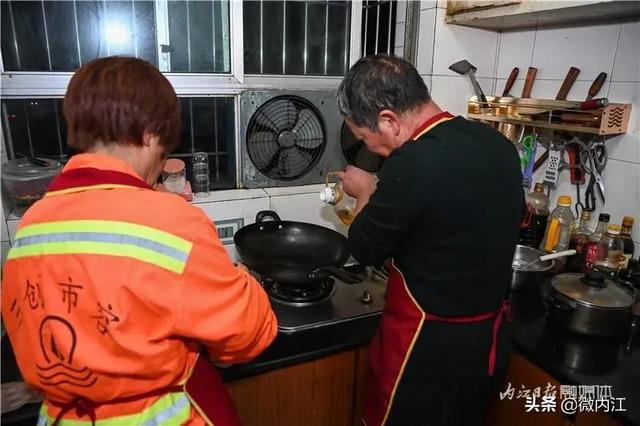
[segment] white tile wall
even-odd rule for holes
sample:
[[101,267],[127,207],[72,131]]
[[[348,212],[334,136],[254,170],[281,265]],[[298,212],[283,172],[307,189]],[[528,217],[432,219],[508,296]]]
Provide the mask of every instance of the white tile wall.
[[576,27],[546,28],[537,30],[535,34],[535,43],[532,64],[538,68],[538,79],[564,79],[567,71],[571,66],[579,67],[582,71],[577,79],[591,81],[600,73],[604,71],[611,75],[620,29],[620,24],[608,24]]
[[640,38],[640,21],[635,21],[622,24],[619,42],[616,54],[612,77],[612,81],[627,81],[640,82],[640,56],[639,52]]
[[[434,99],[441,107],[455,114],[466,114],[467,99],[474,94],[469,79],[454,75],[447,67],[458,60],[467,59],[478,68],[479,81],[486,93],[501,94],[507,77],[514,66],[520,67],[520,74],[511,92],[515,97],[520,95],[528,67],[533,65],[539,69],[532,91],[533,97],[554,99],[570,66],[576,66],[582,71],[568,96],[569,100],[584,100],[591,83],[600,72],[606,72],[609,77],[598,96],[608,97],[611,102],[632,103],[632,114],[627,134],[606,140],[610,161],[604,174],[607,202],[604,210],[612,215],[612,220],[619,223],[624,215],[635,216],[634,239],[640,245],[640,145],[640,29],[640,21],[597,25],[535,29],[498,33],[444,24],[446,0],[438,0],[435,21],[430,9],[421,11],[421,32],[419,51],[432,52],[430,37],[424,29],[434,28],[432,76],[428,72],[428,62],[419,59],[417,66],[420,72],[431,89]],[[552,192],[551,201],[555,205],[557,196],[565,194],[576,198],[576,187],[570,184],[568,172],[562,172],[557,190]],[[537,181],[542,180],[543,167],[537,174]],[[584,199],[583,187],[580,198]]]
[[435,8],[437,5],[437,0],[421,0],[421,4],[420,9],[423,10]]
[[348,229],[337,217],[332,206],[322,202],[319,198],[319,192],[312,193],[282,196],[275,196],[270,199],[271,205],[271,209],[277,212],[283,220],[289,220],[306,222],[324,226],[342,233],[346,235]]
[[[434,50],[433,71],[434,75],[453,76],[457,74],[447,68],[452,64],[461,60],[466,59],[477,68],[476,77],[494,78],[495,64],[498,36],[498,32],[446,24],[444,20],[446,13],[444,9],[437,8],[436,13],[435,46]],[[421,21],[420,28],[424,27]],[[425,25],[429,26],[429,20]]]
[[[475,94],[471,82],[467,77],[461,76],[444,76],[434,75],[432,78],[431,92],[434,100],[443,110],[447,110],[455,115],[466,115],[467,111],[467,103],[470,97]],[[479,83],[485,93],[492,93],[492,88],[494,80],[489,78],[478,78]]]
[[418,44],[419,48],[417,53],[416,68],[420,74],[432,74],[433,70],[434,48],[436,9],[432,8],[433,9],[423,10],[420,13],[420,18]]
[[[214,222],[224,220],[236,219],[240,218],[244,220],[245,225],[250,224],[255,222],[255,218],[257,213],[262,210],[268,210],[270,206],[268,197],[264,196],[263,198],[258,198],[215,202],[199,204],[197,206],[204,210],[208,217]],[[234,244],[224,245],[231,258],[235,260],[239,260]]]

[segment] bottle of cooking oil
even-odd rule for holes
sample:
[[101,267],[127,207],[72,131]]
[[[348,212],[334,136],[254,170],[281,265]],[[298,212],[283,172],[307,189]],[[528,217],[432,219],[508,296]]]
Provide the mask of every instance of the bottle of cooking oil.
[[608,227],[607,233],[603,235],[598,244],[598,257],[595,263],[595,267],[599,270],[614,275],[617,273],[620,267],[620,262],[623,257],[623,252],[624,246],[623,241],[620,237],[621,229],[620,225],[611,224]]
[[[558,198],[557,206],[551,214],[549,218],[544,237],[540,249],[547,253],[554,253],[568,249],[570,242],[570,235],[571,227],[575,219],[571,211],[571,205],[572,201],[570,196],[563,195]],[[564,263],[557,261],[555,264]]]
[[345,193],[341,183],[339,182],[332,186],[329,184],[329,180],[331,173],[327,173],[327,179],[325,188],[320,192],[320,200],[333,206],[336,214],[343,223],[350,226],[355,217],[357,200]]

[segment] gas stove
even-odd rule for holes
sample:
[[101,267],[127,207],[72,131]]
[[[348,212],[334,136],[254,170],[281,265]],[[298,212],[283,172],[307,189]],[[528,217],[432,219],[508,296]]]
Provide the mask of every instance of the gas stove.
[[361,318],[380,314],[384,306],[386,287],[386,277],[378,271],[358,265],[353,265],[344,269],[361,278],[361,283],[349,284],[334,278],[330,278],[324,282],[312,287],[282,286],[265,277],[261,281],[269,296],[273,310],[278,320],[279,332],[287,334],[353,320]]

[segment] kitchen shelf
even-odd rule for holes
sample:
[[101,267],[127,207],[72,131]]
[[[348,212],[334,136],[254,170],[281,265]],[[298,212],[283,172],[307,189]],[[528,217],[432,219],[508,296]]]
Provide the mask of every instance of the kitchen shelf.
[[[579,110],[580,101],[563,101],[543,99],[504,97],[497,97],[487,96],[487,104],[478,101],[477,96],[472,96],[468,103],[468,118],[481,121],[517,125],[575,133],[581,133],[605,136],[613,136],[626,133],[631,111],[631,104],[610,103],[605,107],[593,110]],[[574,122],[557,122],[562,114],[588,119],[592,121],[591,125],[582,124]]]
[[506,30],[574,24],[599,23],[610,21],[637,18],[640,14],[640,2],[634,1],[574,1],[570,2],[558,1],[522,0],[500,5],[488,5],[483,7],[482,3],[478,1],[478,7],[465,11],[454,12],[447,10],[446,23],[493,30]]

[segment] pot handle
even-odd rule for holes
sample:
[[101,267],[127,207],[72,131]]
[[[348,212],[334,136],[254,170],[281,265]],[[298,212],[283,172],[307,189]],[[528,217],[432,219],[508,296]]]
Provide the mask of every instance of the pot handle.
[[575,307],[564,301],[558,299],[554,297],[554,298],[551,299],[551,302],[555,308],[566,313],[572,312],[575,308]]
[[324,276],[334,276],[340,280],[348,284],[354,284],[362,282],[362,279],[356,275],[339,268],[335,267],[326,266],[317,268],[308,274],[310,279],[315,279]]
[[256,223],[260,223],[266,220],[264,219],[266,218],[271,218],[272,221],[281,221],[281,219],[278,214],[274,211],[270,210],[264,210],[257,213],[255,221]]

